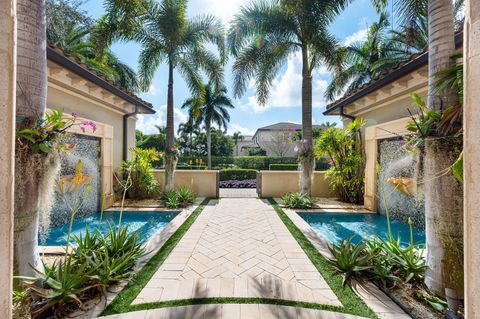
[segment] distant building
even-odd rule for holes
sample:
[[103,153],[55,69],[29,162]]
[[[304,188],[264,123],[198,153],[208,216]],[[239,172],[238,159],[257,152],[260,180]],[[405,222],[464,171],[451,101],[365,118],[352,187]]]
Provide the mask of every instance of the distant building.
[[251,135],[245,135],[243,139],[238,141],[237,145],[234,149],[234,156],[247,156],[248,154],[248,149],[252,147],[257,147],[257,146],[253,141],[253,136]]
[[[260,147],[266,151],[268,156],[289,157],[293,157],[298,156],[294,149],[296,144],[292,142],[292,135],[297,131],[301,131],[302,127],[301,124],[285,122],[281,122],[260,128],[258,128],[252,139],[255,145]],[[324,125],[313,125],[313,128],[324,128]]]

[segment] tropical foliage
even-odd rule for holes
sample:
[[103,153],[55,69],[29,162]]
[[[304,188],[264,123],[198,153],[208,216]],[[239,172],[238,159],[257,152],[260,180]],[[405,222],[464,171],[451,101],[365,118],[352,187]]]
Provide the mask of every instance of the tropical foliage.
[[186,187],[182,187],[176,191],[174,190],[170,191],[166,191],[163,196],[163,199],[167,208],[173,209],[182,208],[186,207],[194,203],[196,196],[190,189]]
[[128,184],[128,196],[132,199],[140,199],[151,198],[157,195],[160,189],[160,185],[159,183],[153,174],[153,162],[158,161],[161,157],[161,153],[152,148],[150,149],[135,148],[131,149],[132,155],[132,159],[123,162],[121,167],[122,171],[122,175]]
[[364,182],[363,181],[364,159],[362,153],[362,149],[360,133],[364,124],[363,120],[358,119],[348,124],[346,128],[342,129],[330,128],[324,131],[317,141],[315,147],[315,153],[317,157],[328,156],[330,160],[330,167],[327,171],[332,188],[337,192],[341,200],[353,203],[361,203],[363,199]]

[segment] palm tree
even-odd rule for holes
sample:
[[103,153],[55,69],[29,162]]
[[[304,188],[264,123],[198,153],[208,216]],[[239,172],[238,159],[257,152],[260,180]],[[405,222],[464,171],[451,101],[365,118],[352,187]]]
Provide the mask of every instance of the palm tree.
[[[463,200],[462,187],[451,174],[444,174],[438,177],[438,173],[450,167],[459,155],[454,153],[456,146],[451,137],[439,136],[434,136],[426,141],[424,149],[424,183],[426,227],[427,262],[428,268],[425,278],[426,285],[434,292],[439,295],[445,295],[445,288],[455,289],[461,295],[463,291]],[[429,80],[428,108],[442,113],[449,106],[457,106],[459,102],[458,93],[450,86],[444,87],[441,91],[437,89],[437,82],[441,74],[452,67],[455,62],[451,57],[455,54],[454,25],[454,10],[451,0],[422,1],[414,0],[394,0],[399,10],[398,15],[405,20],[415,20],[418,7],[426,8],[428,24]],[[380,7],[385,4],[385,0],[372,0]]]
[[[222,23],[212,15],[207,15],[188,20],[186,16],[187,6],[187,0],[134,1],[105,0],[107,14],[101,18],[94,35],[95,42],[98,46],[99,55],[104,54],[105,48],[115,40],[134,40],[141,44],[142,48],[139,60],[139,71],[142,87],[149,88],[155,72],[162,63],[168,64],[167,124],[167,136],[165,158],[165,191],[174,189],[173,174],[176,162],[176,155],[174,151],[174,104],[173,95],[174,71],[177,70],[182,75],[194,96],[201,96],[205,95],[200,68],[213,81],[216,87],[220,87],[223,77],[223,63],[226,59],[224,41],[224,33]],[[220,57],[207,50],[205,43],[212,43],[218,47]]]
[[199,97],[193,97],[186,100],[181,107],[189,109],[190,117],[192,119],[199,125],[203,123],[205,127],[207,138],[207,145],[208,169],[212,169],[211,160],[211,134],[212,124],[217,124],[220,131],[222,128],[227,129],[227,124],[230,120],[230,116],[227,109],[233,109],[234,107],[231,100],[227,95],[227,89],[224,87],[217,91],[214,88],[212,82],[205,85],[204,90],[205,94],[203,98]]
[[236,131],[232,136],[233,139],[235,143],[236,151],[236,155],[237,157],[239,153],[238,150],[238,142],[244,140],[244,136],[240,133],[242,132]]
[[310,194],[313,174],[314,162],[312,135],[312,71],[322,63],[331,69],[342,61],[336,52],[339,45],[334,37],[329,33],[328,26],[350,1],[346,0],[273,0],[269,2],[260,0],[256,0],[247,6],[242,7],[240,12],[234,19],[229,31],[228,43],[235,60],[233,67],[234,79],[234,92],[236,97],[240,97],[245,93],[249,80],[254,80],[256,84],[257,100],[263,106],[268,100],[271,86],[276,76],[291,54],[300,52],[302,61],[302,121],[303,143],[299,155],[302,166],[301,189],[303,193]]
[[368,81],[399,62],[408,58],[410,54],[403,49],[403,44],[392,40],[390,34],[390,25],[388,17],[385,13],[381,13],[378,22],[374,23],[369,27],[367,38],[363,43],[354,43],[346,47],[342,50],[344,54],[346,68],[339,68],[335,70],[332,81],[327,88],[325,95],[327,99],[332,100],[338,95],[352,90],[364,83]]
[[[45,1],[17,0],[17,26],[18,34],[22,35],[17,38],[17,97],[16,101],[17,129],[25,129],[34,127],[36,122],[43,117],[46,107],[47,85],[47,77],[45,11]],[[39,218],[41,207],[42,196],[45,190],[41,186],[44,179],[50,156],[42,155],[32,155],[30,148],[23,145],[17,141],[15,153],[15,190],[14,213],[14,274],[25,276],[32,276],[36,274],[32,267],[41,268],[38,250],[38,240]]]
[[194,118],[189,118],[187,122],[185,123],[181,123],[178,128],[177,133],[177,134],[181,135],[188,136],[188,140],[189,156],[192,156],[193,148],[193,134],[198,135],[200,132],[198,126],[194,120],[192,119]]

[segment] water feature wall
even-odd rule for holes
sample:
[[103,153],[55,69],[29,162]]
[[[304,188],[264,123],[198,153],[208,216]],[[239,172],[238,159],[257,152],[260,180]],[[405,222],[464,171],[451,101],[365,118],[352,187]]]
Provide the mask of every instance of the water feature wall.
[[402,178],[406,181],[412,181],[415,177],[415,172],[418,160],[418,156],[410,154],[403,147],[403,141],[399,139],[380,140],[378,145],[379,155],[378,161],[380,168],[378,176],[377,199],[379,213],[385,215],[388,209],[391,218],[407,223],[409,218],[411,218],[414,226],[421,229],[425,229],[425,224],[424,201],[422,195],[418,193],[408,194],[397,189],[395,185],[386,180],[391,179]]
[[[88,182],[91,186],[91,189],[83,202],[82,209],[76,213],[75,218],[85,217],[100,210],[100,145],[100,139],[88,136],[72,134],[63,138],[65,143],[74,145],[74,148],[67,153],[61,155],[61,165],[60,176],[65,176],[74,175],[76,165],[80,159],[83,164],[83,174],[90,177]],[[55,227],[69,223],[70,212],[65,202],[56,190],[55,197],[55,202],[50,217],[50,226]],[[73,194],[67,194],[66,198],[72,200]]]

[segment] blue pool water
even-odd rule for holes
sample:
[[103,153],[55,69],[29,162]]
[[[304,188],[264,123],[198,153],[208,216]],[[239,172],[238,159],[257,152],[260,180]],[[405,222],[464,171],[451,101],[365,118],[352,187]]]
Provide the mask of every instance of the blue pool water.
[[[353,238],[353,242],[357,243],[362,239],[370,238],[376,235],[386,238],[388,235],[387,217],[378,214],[324,213],[298,213],[311,227],[326,239],[331,242],[337,244],[344,239]],[[403,244],[408,244],[410,240],[410,230],[409,225],[401,223],[395,220],[391,220],[391,230],[395,239],[399,234]],[[425,232],[417,228],[413,228],[413,239],[414,243],[421,244],[425,244]]]
[[[140,241],[145,242],[153,235],[168,224],[179,212],[123,212],[122,221],[122,226],[129,226],[128,232],[138,231]],[[48,235],[40,239],[40,244],[47,246],[62,246],[66,244],[66,240],[69,226],[68,224],[49,229]],[[72,235],[78,236],[85,233],[86,226],[88,225],[89,230],[93,231],[97,229],[100,223],[100,212],[87,217],[74,220],[72,231]],[[100,228],[104,233],[109,229],[109,225],[118,225],[119,217],[119,212],[104,212]]]

